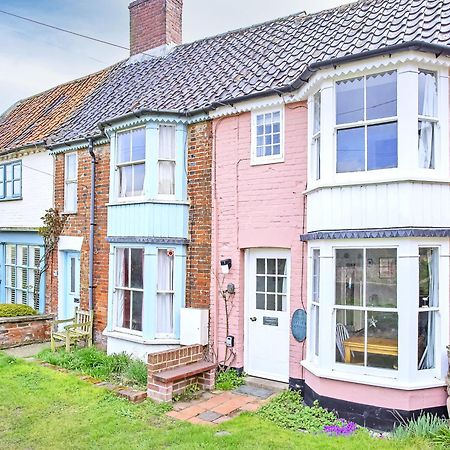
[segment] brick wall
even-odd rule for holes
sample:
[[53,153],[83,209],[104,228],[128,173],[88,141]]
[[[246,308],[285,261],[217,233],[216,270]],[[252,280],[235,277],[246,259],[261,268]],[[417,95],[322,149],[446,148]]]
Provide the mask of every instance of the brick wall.
[[0,349],[47,341],[50,339],[50,323],[53,319],[53,315],[45,315],[41,316],[18,317],[10,318],[0,318]]
[[130,4],[130,41],[131,55],[137,54],[147,50],[171,43],[181,44],[182,40],[182,16],[183,0],[136,0]]
[[210,301],[211,269],[211,249],[212,197],[211,183],[212,167],[212,121],[191,125],[188,130],[188,197],[190,202],[189,221],[190,245],[188,246],[187,261],[186,294],[186,307],[208,308]]
[[[97,159],[96,172],[96,183],[95,187],[96,195],[94,255],[94,336],[96,341],[101,340],[101,332],[105,329],[107,320],[108,287],[109,245],[106,241],[107,225],[107,208],[109,188],[109,146],[94,147]],[[69,214],[61,236],[69,236],[82,237],[83,241],[80,258],[80,304],[83,309],[88,309],[89,265],[89,231],[90,209],[91,163],[91,159],[87,149],[78,150],[78,208],[76,214]],[[58,269],[58,252],[54,251],[50,259],[50,265],[46,275],[47,279],[46,299],[47,311],[57,314],[58,310]],[[64,209],[64,167],[65,161],[64,154],[55,155],[55,184],[54,188],[55,200],[55,206],[61,213]]]
[[215,380],[215,369],[212,369],[200,375],[191,377],[171,383],[164,383],[154,378],[154,375],[159,372],[183,366],[204,360],[205,348],[200,345],[194,345],[192,346],[187,346],[172,350],[149,354],[148,359],[148,388],[147,392],[149,397],[157,401],[171,401],[173,396],[183,392],[189,385],[197,383],[202,388],[209,391],[213,388]]

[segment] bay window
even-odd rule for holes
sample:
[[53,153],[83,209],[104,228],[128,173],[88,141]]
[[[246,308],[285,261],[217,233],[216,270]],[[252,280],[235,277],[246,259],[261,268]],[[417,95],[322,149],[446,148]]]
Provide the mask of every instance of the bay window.
[[339,173],[394,168],[398,165],[397,146],[397,71],[391,71],[382,73],[339,81],[336,84],[336,116],[337,138],[337,160],[336,171]]
[[380,239],[369,244],[370,239],[349,239],[348,245],[341,241],[311,241],[310,254],[310,287],[308,291],[308,357],[303,363],[308,370],[321,376],[364,383],[366,376],[370,376],[370,384],[409,389],[421,385],[440,385],[446,371],[446,344],[448,340],[448,310],[443,305],[448,305],[449,277],[449,262],[446,256],[450,245],[444,240],[425,239],[421,241],[408,239]]
[[114,293],[115,291],[116,315],[115,327],[134,332],[142,332],[144,291],[143,286],[144,252],[143,248],[118,248],[116,255],[116,271]]
[[144,191],[145,165],[145,127],[118,133],[117,138],[117,168],[119,175],[119,192],[118,194],[120,198],[133,197],[138,197],[143,195]]
[[320,117],[321,113],[321,93],[317,92],[313,97],[313,118],[311,152],[311,160],[312,174],[315,180],[320,180],[320,150],[321,144],[320,135],[321,121]]
[[438,122],[437,115],[437,75],[436,73],[423,70],[419,70],[418,75],[419,96],[418,101],[418,111],[419,115],[418,126],[418,131],[419,167],[426,169],[435,169],[436,126]]

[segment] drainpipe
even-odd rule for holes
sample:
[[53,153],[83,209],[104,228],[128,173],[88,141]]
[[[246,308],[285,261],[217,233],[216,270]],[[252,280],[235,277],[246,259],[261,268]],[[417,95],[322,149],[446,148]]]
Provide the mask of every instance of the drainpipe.
[[94,238],[95,216],[95,187],[96,165],[96,157],[94,151],[93,139],[91,137],[88,141],[88,150],[91,157],[91,180],[90,203],[90,219],[89,242],[89,310],[93,311],[93,303],[94,295],[93,291],[94,287],[93,285],[94,253]]

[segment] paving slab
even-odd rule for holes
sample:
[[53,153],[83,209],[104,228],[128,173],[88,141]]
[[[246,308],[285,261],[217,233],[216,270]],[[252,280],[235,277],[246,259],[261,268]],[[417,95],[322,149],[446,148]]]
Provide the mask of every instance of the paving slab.
[[270,397],[273,393],[274,395],[274,391],[259,387],[248,385],[243,385],[232,392],[234,392],[239,394],[248,395],[256,397],[263,399]]
[[3,350],[7,355],[19,358],[28,358],[32,357],[36,355],[40,352],[51,347],[49,342],[45,342],[41,343],[25,345]]
[[222,416],[222,415],[213,411],[206,411],[196,416],[203,421],[212,422]]
[[254,397],[245,396],[239,395],[235,395],[235,397],[211,409],[215,412],[223,415],[227,415],[238,409],[244,405],[253,401]]

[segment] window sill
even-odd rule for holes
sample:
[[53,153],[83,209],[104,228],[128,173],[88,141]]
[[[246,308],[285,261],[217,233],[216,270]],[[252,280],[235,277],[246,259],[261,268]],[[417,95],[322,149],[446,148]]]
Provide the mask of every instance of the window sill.
[[64,211],[60,213],[63,215],[76,215],[77,213],[77,211]]
[[336,370],[322,369],[312,362],[304,360],[300,363],[303,367],[317,377],[346,382],[386,388],[409,391],[423,389],[427,389],[446,386],[446,382],[431,375],[427,378],[412,383],[408,383],[400,380],[396,377],[386,377],[370,375],[353,374]]
[[164,338],[146,339],[141,336],[137,335],[128,334],[123,332],[115,331],[109,331],[105,330],[103,333],[104,336],[128,341],[144,345],[180,345],[180,340],[173,338]]
[[4,202],[15,201],[23,200],[23,198],[21,195],[20,197],[6,198],[0,199],[0,202]]
[[252,157],[250,165],[253,166],[257,166],[282,163],[285,163],[284,156],[281,157],[273,158],[268,158],[262,157],[258,158],[256,157]]

